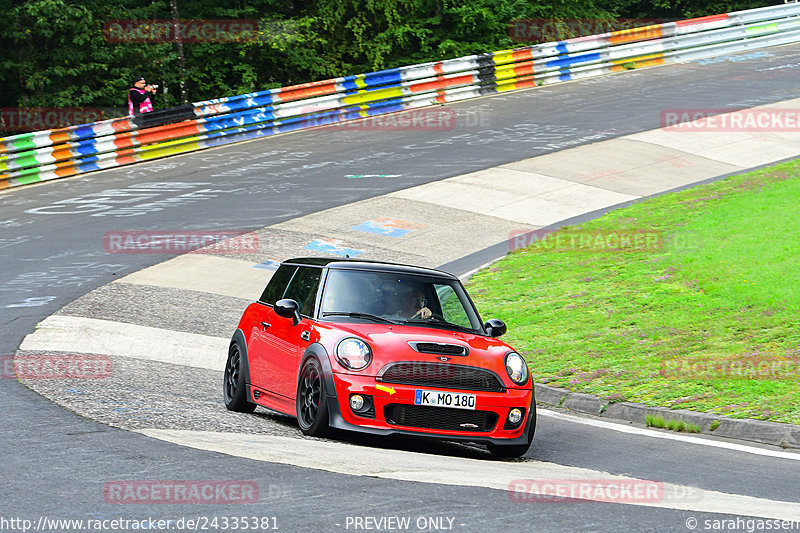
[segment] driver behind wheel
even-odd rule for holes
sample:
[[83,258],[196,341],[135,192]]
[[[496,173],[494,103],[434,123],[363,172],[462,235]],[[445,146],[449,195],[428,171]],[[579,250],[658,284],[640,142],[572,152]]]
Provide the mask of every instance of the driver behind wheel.
[[404,319],[416,319],[418,318],[427,319],[431,318],[432,314],[431,310],[427,307],[427,299],[423,290],[419,288],[414,288],[403,285],[394,288],[388,303],[388,308],[393,311],[391,316]]
[[409,318],[415,319],[414,318],[430,319],[432,315],[432,311],[427,306],[427,299],[423,291],[417,291],[411,300],[409,306],[412,312],[416,308],[416,312]]

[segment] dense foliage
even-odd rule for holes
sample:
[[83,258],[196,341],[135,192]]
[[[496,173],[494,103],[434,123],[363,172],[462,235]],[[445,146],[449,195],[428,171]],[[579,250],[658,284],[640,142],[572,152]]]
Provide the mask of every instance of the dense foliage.
[[[183,99],[179,83],[184,82],[186,100],[195,101],[427,61],[527,45],[509,37],[509,22],[521,19],[611,20],[617,17],[671,20],[762,6],[771,3],[748,0],[546,0],[539,2],[513,0],[219,0],[0,0],[4,23],[0,29],[0,107],[122,107],[134,74],[163,85],[157,107],[175,106]],[[102,28],[113,20],[170,20],[176,13],[181,20],[247,19],[260,21],[258,38],[229,42],[114,42]]]

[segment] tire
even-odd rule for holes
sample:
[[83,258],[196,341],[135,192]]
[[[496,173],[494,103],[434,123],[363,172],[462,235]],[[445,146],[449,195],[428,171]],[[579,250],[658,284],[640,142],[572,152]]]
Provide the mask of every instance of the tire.
[[239,347],[239,342],[234,340],[229,347],[229,353],[225,368],[223,386],[223,396],[227,410],[245,413],[252,413],[256,408],[256,404],[249,401],[243,368],[243,350]]
[[528,431],[529,440],[528,444],[518,445],[507,445],[487,444],[487,448],[495,457],[502,458],[516,458],[521,457],[526,454],[532,444],[536,423],[536,412],[535,403],[532,404],[532,416],[531,425]]
[[306,361],[301,370],[299,376],[296,400],[296,407],[298,424],[303,434],[309,436],[320,437],[325,435],[329,432],[327,398],[321,364],[316,358],[312,357]]

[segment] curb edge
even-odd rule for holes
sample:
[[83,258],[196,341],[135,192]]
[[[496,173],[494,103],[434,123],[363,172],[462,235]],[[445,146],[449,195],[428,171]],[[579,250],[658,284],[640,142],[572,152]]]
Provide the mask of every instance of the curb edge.
[[[786,449],[800,449],[800,425],[751,419],[735,419],[725,415],[679,409],[671,409],[664,407],[653,407],[631,402],[612,402],[593,395],[575,392],[566,389],[553,387],[540,383],[534,383],[534,389],[537,404],[563,408],[567,410],[613,420],[644,424],[646,415],[657,415],[669,420],[680,420],[700,426],[702,434],[748,441],[776,446]],[[720,423],[713,431],[709,428],[714,421]]]

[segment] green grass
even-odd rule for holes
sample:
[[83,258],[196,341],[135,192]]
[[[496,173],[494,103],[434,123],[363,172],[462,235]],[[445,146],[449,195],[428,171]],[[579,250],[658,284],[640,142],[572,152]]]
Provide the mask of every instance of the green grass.
[[800,219],[800,160],[640,202],[590,222],[562,230],[564,235],[646,231],[659,235],[661,245],[652,249],[599,250],[548,245],[557,234],[540,243],[517,251],[472,277],[467,286],[483,316],[501,318],[509,325],[505,339],[525,356],[537,381],[618,401],[632,401],[650,405],[718,413],[734,417],[800,423]]
[[700,433],[701,431],[700,427],[696,424],[686,423],[682,420],[666,420],[662,417],[658,415],[646,415],[645,420],[647,426],[651,427],[662,428],[678,432],[683,432]]

